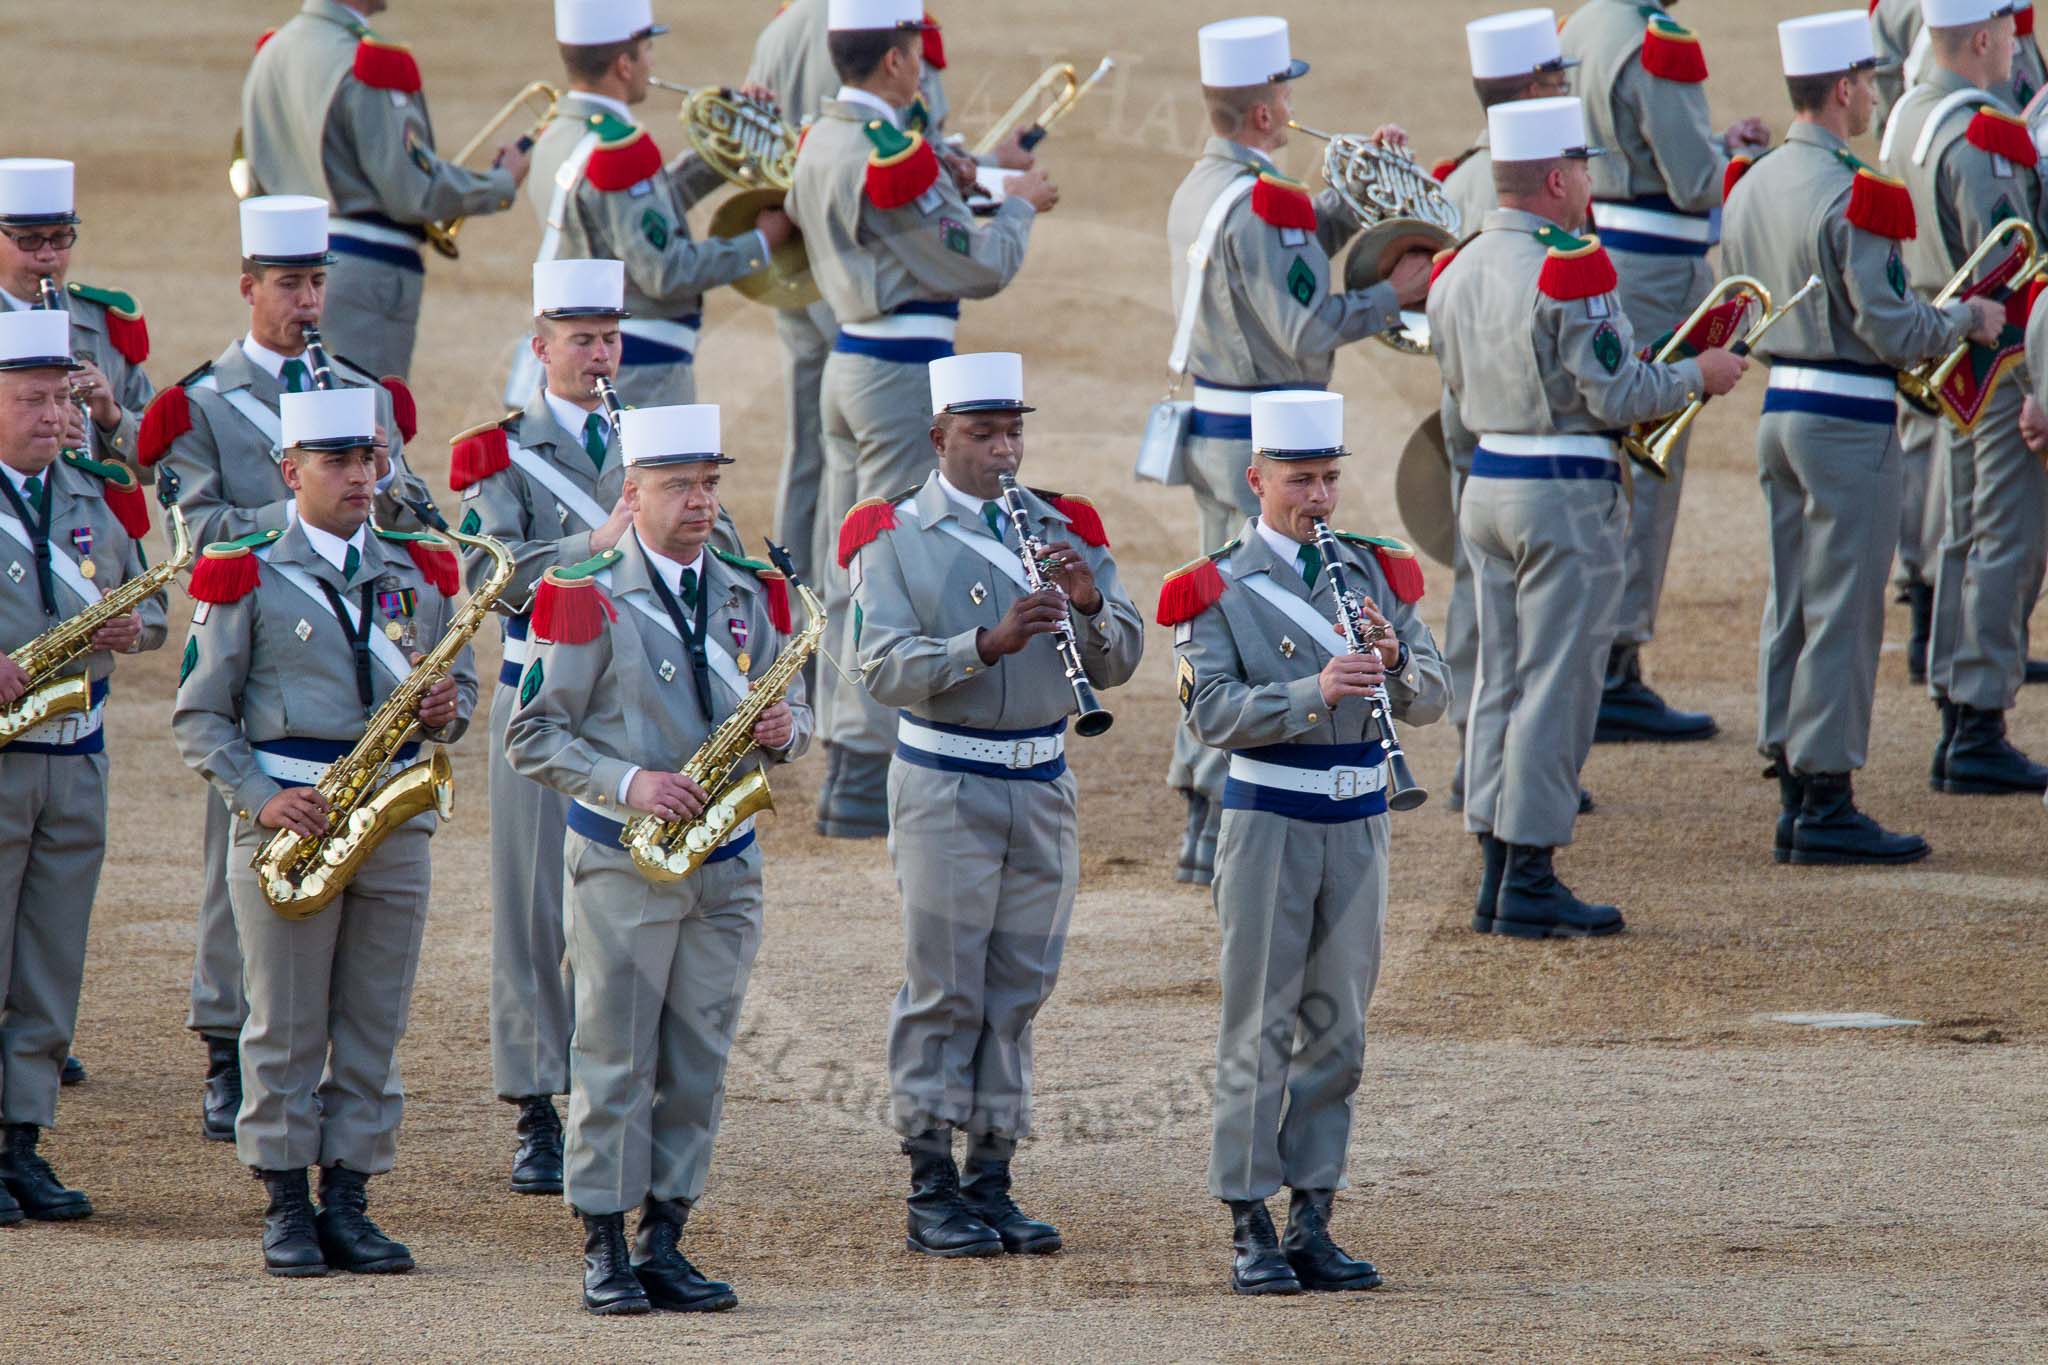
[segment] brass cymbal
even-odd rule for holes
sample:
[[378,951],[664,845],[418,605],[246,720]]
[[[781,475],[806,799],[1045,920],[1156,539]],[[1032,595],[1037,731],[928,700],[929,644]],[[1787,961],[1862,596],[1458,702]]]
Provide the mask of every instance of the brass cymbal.
[[[803,240],[799,234],[775,249],[768,268],[735,281],[731,286],[745,298],[782,310],[804,308],[822,297],[813,278]],[[715,211],[707,229],[712,237],[732,237],[751,232],[756,216],[765,209],[781,206],[786,198],[786,191],[770,187],[740,191],[728,197]]]
[[1398,461],[1395,486],[1396,503],[1409,540],[1424,554],[1441,565],[1452,565],[1457,534],[1455,513],[1452,504],[1452,469],[1444,434],[1441,411],[1427,416],[1410,436]]

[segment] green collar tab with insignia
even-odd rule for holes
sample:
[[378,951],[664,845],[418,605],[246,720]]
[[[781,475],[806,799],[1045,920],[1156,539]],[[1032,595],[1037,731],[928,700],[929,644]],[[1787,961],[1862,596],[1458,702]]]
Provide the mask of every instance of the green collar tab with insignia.
[[65,464],[124,490],[136,487],[138,480],[133,471],[122,465],[94,460],[77,451],[64,451],[62,457]]
[[770,564],[725,551],[714,546],[706,546],[716,558],[736,568],[755,574],[775,572]]
[[558,578],[566,580],[576,580],[592,578],[614,566],[624,555],[615,547],[576,565],[558,568],[553,571]]
[[1585,250],[1591,243],[1587,240],[1575,236],[1554,225],[1548,224],[1535,230],[1534,235],[1541,244],[1552,250],[1567,254]]
[[67,290],[71,295],[103,306],[113,311],[133,315],[139,313],[139,307],[133,296],[121,291],[98,288],[80,283],[67,283]]
[[265,547],[279,540],[285,534],[280,528],[252,533],[239,538],[213,543],[207,547],[209,551],[226,551],[253,550]]

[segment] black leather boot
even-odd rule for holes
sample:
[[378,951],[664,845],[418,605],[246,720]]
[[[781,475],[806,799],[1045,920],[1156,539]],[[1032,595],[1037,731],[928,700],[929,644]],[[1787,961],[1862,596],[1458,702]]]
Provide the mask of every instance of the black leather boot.
[[1060,1251],[1064,1242],[1055,1226],[1026,1216],[1011,1198],[1011,1163],[1016,1145],[1013,1139],[990,1137],[973,1140],[968,1151],[961,1197],[967,1209],[998,1232],[1004,1252],[1011,1254],[1051,1254]]
[[1461,755],[1456,763],[1445,805],[1451,813],[1461,813],[1465,805],[1465,763],[1462,755],[1463,737],[1462,732],[1459,737]]
[[1900,864],[1916,862],[1928,856],[1930,848],[1920,836],[1893,834],[1855,807],[1850,774],[1812,774],[1805,777],[1803,807],[1796,823],[1790,861],[1800,865]]
[[516,1129],[520,1139],[511,1171],[510,1186],[514,1192],[535,1195],[560,1194],[563,1189],[563,1131],[561,1121],[550,1095],[522,1097]]
[[1775,827],[1773,850],[1774,862],[1785,863],[1791,862],[1796,822],[1804,804],[1805,783],[1803,778],[1793,772],[1782,752],[1775,752],[1765,775],[1777,779],[1781,803],[1781,808]]
[[2022,685],[2032,685],[2048,683],[2048,660],[2028,658],[2024,664]]
[[321,1208],[315,1223],[320,1245],[330,1265],[355,1274],[394,1274],[412,1271],[415,1263],[406,1247],[385,1235],[367,1215],[367,1176],[339,1166],[323,1167],[320,1192]]
[[87,1078],[87,1071],[81,1060],[76,1055],[67,1055],[60,1074],[60,1083],[64,1088],[83,1084]]
[[202,1135],[207,1141],[234,1141],[236,1120],[243,1098],[238,1041],[207,1036],[204,1040],[208,1051],[208,1062],[202,1108]]
[[1580,815],[1592,814],[1596,808],[1594,799],[1589,790],[1582,787],[1579,790],[1577,810]]
[[1958,721],[1957,707],[1944,699],[1937,699],[1940,728],[1938,739],[1930,761],[1929,786],[1936,791],[1942,791],[1946,780],[1948,751],[1954,739]]
[[25,1216],[20,1205],[7,1190],[5,1184],[0,1182],[0,1227],[12,1226],[21,1223]]
[[1198,792],[1184,792],[1187,808],[1187,815],[1179,859],[1175,873],[1175,881],[1206,886],[1213,877],[1213,855],[1208,863],[1203,862],[1200,855],[1203,831],[1206,826],[1210,802]]
[[600,1316],[645,1314],[652,1308],[649,1299],[631,1264],[624,1232],[624,1216],[621,1212],[601,1215],[580,1214],[585,1231],[583,1303],[588,1312]]
[[1225,1200],[1234,1220],[1232,1289],[1240,1295],[1295,1295],[1303,1292],[1303,1286],[1283,1251],[1264,1200]]
[[938,1128],[903,1140],[902,1151],[912,1159],[912,1189],[907,1201],[908,1210],[906,1246],[912,1251],[943,1257],[976,1257],[1002,1255],[1004,1248],[1000,1234],[965,1205],[960,1190],[959,1175],[952,1156],[950,1130]]
[[821,789],[817,828],[819,833],[827,838],[866,839],[885,837],[888,831],[887,783],[892,754],[869,755],[846,750],[841,746],[827,746],[828,772]]
[[1313,1291],[1349,1291],[1373,1289],[1381,1284],[1381,1278],[1372,1263],[1351,1257],[1335,1244],[1328,1230],[1334,1190],[1296,1190],[1292,1192],[1288,1221],[1282,1246],[1288,1262],[1304,1288]]
[[52,1222],[77,1221],[91,1216],[94,1210],[88,1197],[82,1192],[64,1187],[45,1158],[37,1152],[40,1129],[34,1124],[8,1124],[0,1144],[0,1180],[27,1219]]
[[659,1200],[649,1197],[644,1203],[634,1243],[631,1268],[652,1306],[670,1312],[713,1312],[731,1309],[739,1302],[730,1284],[708,1279],[680,1252],[679,1243],[691,1206],[684,1200]]
[[1616,906],[1582,902],[1555,875],[1552,848],[1509,844],[1501,889],[1496,906],[1494,932],[1520,938],[1584,937],[1617,934],[1625,927],[1623,916]]
[[2009,742],[2006,736],[2005,711],[1956,705],[1954,735],[1948,746],[1943,774],[1937,789],[1950,794],[1982,794],[2039,793],[2048,790],[2048,768],[2033,761]]
[[1718,726],[1708,714],[1674,710],[1642,679],[1637,646],[1617,643],[1611,647],[1596,727],[1595,742],[1690,742],[1710,739],[1718,733]]
[[296,1278],[325,1276],[329,1270],[319,1243],[307,1170],[259,1170],[254,1173],[269,1193],[262,1240],[266,1272],[274,1277]]
[[1504,874],[1508,847],[1488,833],[1479,833],[1477,837],[1482,859],[1482,873],[1475,910],[1471,925],[1474,932],[1484,934],[1494,932],[1497,901]]
[[1927,662],[1931,628],[1934,592],[1932,584],[1912,583],[1906,587],[1906,597],[1910,613],[1910,631],[1906,649],[1906,659],[1909,681],[1916,685],[1924,685],[1927,679]]

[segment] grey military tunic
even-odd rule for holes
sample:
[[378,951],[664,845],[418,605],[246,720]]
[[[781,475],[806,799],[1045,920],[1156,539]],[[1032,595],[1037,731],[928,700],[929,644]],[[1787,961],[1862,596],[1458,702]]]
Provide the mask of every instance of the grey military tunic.
[[[1221,1010],[1208,1189],[1219,1200],[1265,1199],[1283,1185],[1306,1190],[1342,1188],[1355,1094],[1364,1066],[1365,1018],[1379,971],[1385,918],[1389,836],[1380,734],[1367,700],[1347,697],[1331,708],[1321,695],[1318,673],[1344,645],[1335,628],[1338,606],[1326,571],[1309,587],[1296,563],[1282,562],[1259,533],[1256,518],[1243,524],[1240,537],[1209,557],[1222,582],[1221,597],[1175,630],[1184,724],[1201,743],[1231,752],[1213,894],[1221,926]],[[1448,673],[1420,616],[1392,592],[1372,550],[1346,541],[1343,561],[1351,587],[1376,603],[1408,653],[1386,684],[1396,721],[1422,725],[1440,718],[1449,702]]]
[[[491,1041],[495,1093],[506,1099],[567,1093],[573,994],[564,972],[563,867],[568,798],[515,772],[505,751],[505,738],[531,649],[529,605],[543,572],[591,558],[591,535],[621,499],[624,475],[616,432],[609,432],[602,468],[593,464],[578,434],[564,430],[543,395],[537,392],[526,409],[503,424],[509,445],[518,449],[513,464],[462,489],[464,532],[496,538],[513,553],[518,569],[497,605],[504,627],[504,655],[492,703],[489,752],[492,934]],[[463,549],[465,577],[472,591],[487,577],[493,562],[484,552]]]
[[[237,1158],[255,1170],[292,1170],[319,1163],[376,1176],[393,1165],[405,1097],[395,1053],[405,1030],[429,898],[431,811],[396,829],[379,844],[338,899],[313,918],[288,921],[269,907],[251,864],[273,833],[255,822],[265,804],[287,786],[315,785],[323,769],[361,740],[366,719],[411,672],[407,656],[435,648],[454,614],[456,604],[430,585],[405,546],[365,529],[358,572],[351,580],[321,556],[296,520],[288,531],[255,536],[259,585],[237,601],[204,604],[195,612],[171,726],[181,754],[234,814],[228,859],[229,893],[244,960],[249,1015],[240,1035],[244,1099],[236,1124]],[[467,647],[452,670],[458,693],[457,717],[443,733],[416,737],[397,758],[399,767],[424,761],[432,743],[459,740],[473,710],[478,684]],[[350,637],[318,583],[336,590],[356,616],[370,608],[371,704],[360,699]],[[383,633],[388,623],[412,637],[393,645]]]
[[[1447,607],[1443,651],[1452,676],[1451,718],[1462,740],[1469,712],[1478,647],[1472,568],[1461,538],[1453,536],[1453,591]],[[1497,206],[1488,133],[1482,130],[1474,146],[1460,157],[1443,181],[1444,191],[1460,214],[1460,236],[1476,232],[1487,213]],[[1454,523],[1477,441],[1458,419],[1456,402],[1445,389],[1440,409],[1446,446],[1452,465],[1452,508]]]
[[[287,529],[296,508],[279,466],[281,383],[249,358],[239,341],[230,344],[217,360],[179,381],[190,425],[162,449],[151,446],[140,451],[144,462],[163,462],[179,478],[179,502],[197,545],[238,538],[255,532]],[[231,817],[225,805],[209,796],[205,802],[200,906],[187,1027],[211,1038],[236,1038],[247,1016],[242,961],[227,885]],[[409,505],[427,497],[427,487],[407,468],[389,394],[367,372],[334,356],[335,376],[346,386],[376,387],[378,422],[392,443],[393,482],[377,502],[377,520],[394,528],[420,525]]]
[[632,170],[611,172],[606,164],[628,165],[629,155],[613,149],[630,145],[637,127],[619,117],[617,109],[586,94],[569,93],[537,141],[526,193],[544,231],[539,259],[619,259],[625,263],[627,319],[622,322],[623,346],[617,385],[622,401],[636,407],[695,403],[694,364],[703,325],[703,294],[759,271],[768,264],[763,239],[751,229],[736,237],[698,241],[691,235],[687,212],[726,183],[692,151],[663,166],[645,128],[636,132],[650,143]]
[[1560,300],[1539,288],[1550,236],[1564,252],[1578,247],[1547,220],[1519,210],[1495,209],[1482,220],[1482,230],[1441,273],[1428,301],[1431,332],[1445,382],[1478,446],[1460,510],[1460,532],[1474,567],[1479,645],[1465,745],[1466,828],[1514,844],[1553,848],[1570,842],[1578,808],[1579,772],[1591,743],[1607,654],[1618,624],[1626,520],[1615,431],[1683,407],[1702,388],[1696,361],[1661,367],[1638,360],[1633,329],[1615,293]]
[[1788,314],[1758,347],[1772,368],[1756,445],[1771,535],[1771,573],[1759,648],[1759,751],[1784,755],[1801,775],[1849,773],[1864,764],[1884,620],[1885,581],[1894,546],[1902,481],[1894,423],[1896,373],[1955,346],[1971,322],[1967,306],[1958,302],[1938,311],[1910,292],[1900,242],[1852,224],[1848,206],[1859,168],[1844,141],[1812,122],[1797,122],[1780,148],[1758,161],[1729,195],[1723,254],[1725,269],[1757,278],[1781,301],[1816,274],[1827,292]]
[[[91,708],[28,730],[0,749],[0,876],[0,1123],[51,1126],[55,1121],[60,1075],[73,1038],[84,970],[89,922],[106,846],[110,771],[103,723],[115,658],[100,650],[65,671],[89,677]],[[46,611],[38,579],[33,530],[14,515],[11,503],[0,502],[0,650],[13,652],[144,571],[140,551],[106,504],[101,478],[60,460],[39,476],[46,485],[53,613]],[[160,594],[138,608],[144,629],[137,649],[156,649],[165,639],[165,602]],[[95,572],[88,578],[79,567],[89,560]]]
[[330,270],[325,318],[330,349],[357,357],[379,374],[409,375],[424,283],[424,224],[509,209],[517,190],[507,170],[470,171],[439,157],[433,130],[414,59],[376,35],[356,12],[332,0],[305,0],[301,12],[261,44],[242,89],[241,108],[246,150],[261,194],[308,194],[332,205],[331,246],[338,259]]
[[[506,738],[515,770],[571,798],[565,865],[568,953],[575,984],[564,1198],[584,1215],[623,1212],[652,1197],[694,1202],[702,1196],[722,1111],[725,1070],[761,933],[761,852],[750,830],[733,838],[689,879],[662,885],[645,880],[616,838],[623,822],[643,814],[621,806],[621,787],[636,769],[678,772],[741,698],[718,667],[711,668],[710,720],[702,709],[687,649],[655,595],[652,563],[631,531],[615,551],[584,567],[599,586],[566,589],[609,594],[619,617],[584,643],[538,641]],[[788,643],[773,626],[763,580],[706,550],[702,561],[707,640],[758,681]],[[787,696],[796,722],[788,749],[748,760],[749,767],[794,760],[808,747],[813,720],[798,677]]]
[[[884,210],[866,193],[867,166],[875,147],[864,128],[884,116],[870,104],[828,99],[805,140],[786,207],[804,233],[815,278],[841,329],[823,371],[822,416],[826,456],[813,551],[813,564],[835,565],[838,532],[849,509],[863,500],[891,495],[923,479],[936,463],[930,440],[929,362],[951,354],[961,300],[989,298],[1010,284],[1021,268],[1036,211],[1025,199],[1007,199],[992,218],[976,220],[943,168],[930,188],[910,203]],[[870,757],[890,752],[894,718],[827,668],[820,671],[819,730],[826,742]],[[842,660],[851,653],[850,586],[841,572],[823,573],[830,627],[826,647]]]
[[[91,437],[92,457],[137,467],[137,429],[142,414],[155,390],[142,365],[147,361],[147,332],[127,328],[127,346],[115,345],[115,306],[133,314],[136,327],[144,327],[139,306],[130,296],[74,283],[67,285],[62,296],[72,323],[72,353],[75,359],[99,366],[122,413],[113,429],[102,429],[89,417],[86,424]],[[18,300],[0,290],[0,313],[35,307],[36,300]],[[140,349],[141,357],[130,360],[129,352]]]
[[[1941,542],[1933,557],[1934,604],[1928,656],[1928,686],[1935,698],[1996,712],[2012,708],[2024,675],[2028,618],[2040,592],[2048,549],[2048,473],[2018,433],[2018,417],[2030,380],[2023,362],[1988,401],[1976,427],[1966,434],[1944,419],[1937,439],[1935,493],[1945,507]],[[2014,216],[2037,221],[2042,180],[2035,169],[1973,145],[1966,132],[1982,107],[2013,114],[1999,96],[1975,90],[1953,72],[1930,61],[1922,81],[1902,98],[1886,131],[1887,172],[1908,183],[1919,231],[1903,252],[1913,287],[1926,298],[1941,288],[1998,222]]]

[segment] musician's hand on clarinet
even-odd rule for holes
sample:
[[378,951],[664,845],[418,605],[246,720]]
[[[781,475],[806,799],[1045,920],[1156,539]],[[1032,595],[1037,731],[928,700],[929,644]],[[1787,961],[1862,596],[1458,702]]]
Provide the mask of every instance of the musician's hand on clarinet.
[[648,811],[665,821],[696,818],[708,803],[708,794],[695,781],[681,774],[643,770],[635,774],[628,786],[627,804],[635,810]]
[[794,738],[795,724],[793,712],[787,702],[779,702],[760,713],[752,732],[752,737],[757,744],[766,749],[779,752],[787,748]]
[[1967,334],[1969,340],[1985,346],[1996,346],[2008,319],[2005,306],[1988,298],[1978,297],[1966,301],[1972,315],[1972,325]]
[[1372,598],[1360,596],[1359,601],[1361,611],[1368,625],[1381,628],[1383,632],[1375,647],[1385,669],[1391,671],[1399,662],[1401,646],[1387,619],[1381,612]]
[[1016,599],[996,628],[980,630],[977,640],[977,649],[984,663],[992,664],[1002,657],[1016,653],[1029,645],[1034,637],[1054,633],[1068,616],[1069,604],[1065,595],[1057,589],[1049,588]]
[[12,704],[27,693],[29,685],[29,676],[25,670],[4,655],[0,655],[0,705]]
[[112,431],[119,423],[123,413],[113,394],[112,387],[102,370],[92,360],[80,360],[80,368],[71,376],[71,384],[81,394],[89,408],[94,424],[103,430]]
[[[452,677],[444,676],[432,685],[421,698],[416,713],[421,727],[430,732],[442,731],[457,718],[458,704],[457,686]],[[413,653],[411,661],[416,667],[424,658],[424,654]]]
[[1320,690],[1326,704],[1334,708],[1345,697],[1368,697],[1383,686],[1386,674],[1385,665],[1377,652],[1362,654],[1341,654],[1332,658],[1319,675]]
[[1083,556],[1068,542],[1056,542],[1045,547],[1045,554],[1042,567],[1048,578],[1062,588],[1074,608],[1086,615],[1093,615],[1102,608],[1102,597],[1090,567]]
[[142,623],[139,614],[130,613],[105,622],[95,632],[90,643],[92,650],[131,653],[138,647],[142,632]]
[[330,807],[328,801],[313,786],[284,789],[267,801],[255,819],[258,825],[271,830],[288,830],[305,838],[319,838],[326,834]]

